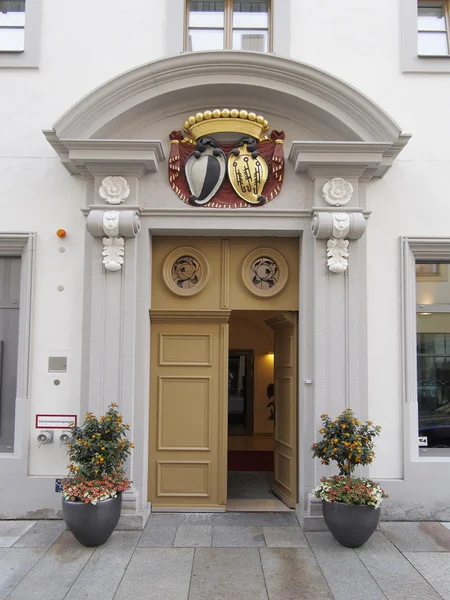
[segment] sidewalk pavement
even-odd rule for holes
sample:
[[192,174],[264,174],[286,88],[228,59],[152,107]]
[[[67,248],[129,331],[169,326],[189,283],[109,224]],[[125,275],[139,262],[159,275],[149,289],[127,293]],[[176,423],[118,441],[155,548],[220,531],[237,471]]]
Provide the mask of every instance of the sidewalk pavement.
[[434,522],[385,522],[362,549],[352,550],[339,546],[328,532],[302,532],[293,513],[274,513],[168,514],[152,513],[144,532],[116,531],[104,546],[94,549],[83,548],[60,521],[0,521],[0,599],[18,600],[168,600],[416,600],[450,599],[450,525]]

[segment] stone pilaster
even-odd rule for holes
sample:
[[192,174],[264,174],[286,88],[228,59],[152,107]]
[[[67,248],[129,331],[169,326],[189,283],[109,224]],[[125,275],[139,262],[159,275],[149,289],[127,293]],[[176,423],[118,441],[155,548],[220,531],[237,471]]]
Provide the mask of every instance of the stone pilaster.
[[156,171],[163,151],[157,142],[134,141],[122,142],[111,153],[111,148],[97,140],[89,140],[74,148],[68,142],[70,165],[88,180],[87,191],[86,224],[85,291],[83,339],[84,380],[82,407],[97,414],[103,414],[112,402],[117,404],[125,422],[131,424],[130,437],[137,446],[124,467],[128,476],[135,483],[123,496],[122,514],[118,529],[142,529],[151,510],[145,494],[146,478],[139,466],[143,451],[142,440],[146,439],[148,425],[145,419],[135,413],[136,361],[136,335],[138,324],[138,238],[140,231],[140,208],[139,189],[140,179],[147,171]]

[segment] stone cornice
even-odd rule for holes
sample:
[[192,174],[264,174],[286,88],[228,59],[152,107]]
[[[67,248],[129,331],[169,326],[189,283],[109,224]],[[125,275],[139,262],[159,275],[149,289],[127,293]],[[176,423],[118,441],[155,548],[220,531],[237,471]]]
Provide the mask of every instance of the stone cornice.
[[336,175],[348,177],[356,177],[367,182],[373,177],[382,177],[387,173],[396,157],[409,140],[410,135],[401,135],[394,144],[353,141],[294,141],[290,151],[289,158],[294,164],[295,172],[307,172],[313,179],[317,177],[328,177]]
[[59,139],[54,130],[43,131],[47,139],[59,156],[63,165],[73,175],[79,175],[90,178],[97,175],[102,176],[110,174],[133,175],[140,177],[147,172],[156,172],[160,161],[164,160],[164,154],[161,141],[155,140],[133,140],[91,139],[80,140],[68,139]]

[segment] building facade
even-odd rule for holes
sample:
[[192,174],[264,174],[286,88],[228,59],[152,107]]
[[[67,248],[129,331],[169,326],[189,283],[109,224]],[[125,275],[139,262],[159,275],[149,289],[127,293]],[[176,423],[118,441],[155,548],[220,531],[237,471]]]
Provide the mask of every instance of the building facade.
[[[134,485],[124,496],[123,527],[141,527],[151,510],[230,511],[228,484],[236,437],[263,438],[273,456],[274,492],[311,528],[316,527],[309,493],[327,471],[310,453],[324,411],[334,417],[346,407],[382,426],[375,463],[360,472],[379,481],[390,496],[383,504],[383,518],[450,520],[448,465],[450,461],[450,379],[446,378],[450,355],[449,208],[445,199],[448,163],[446,107],[450,65],[446,1],[383,0],[370,6],[357,0],[235,2],[157,1],[60,3],[56,0],[0,0],[0,70],[2,115],[0,133],[1,214],[0,239],[1,306],[0,511],[1,518],[56,517],[61,506],[54,479],[65,475],[67,459],[64,433],[70,420],[90,411],[100,415],[113,401],[119,405],[136,448],[126,467]],[[275,425],[267,405],[274,397]]]

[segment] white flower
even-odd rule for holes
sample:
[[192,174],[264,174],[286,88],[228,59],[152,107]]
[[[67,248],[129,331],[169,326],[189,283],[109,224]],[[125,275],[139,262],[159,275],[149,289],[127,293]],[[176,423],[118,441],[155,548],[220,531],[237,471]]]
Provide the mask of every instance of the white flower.
[[326,183],[325,183],[322,189],[324,199],[329,204],[333,206],[341,206],[347,204],[351,199],[353,192],[353,186],[343,178],[334,178]]
[[108,203],[116,205],[121,203],[129,197],[130,193],[130,188],[125,178],[118,176],[110,176],[103,179],[101,187],[99,189],[99,196]]

